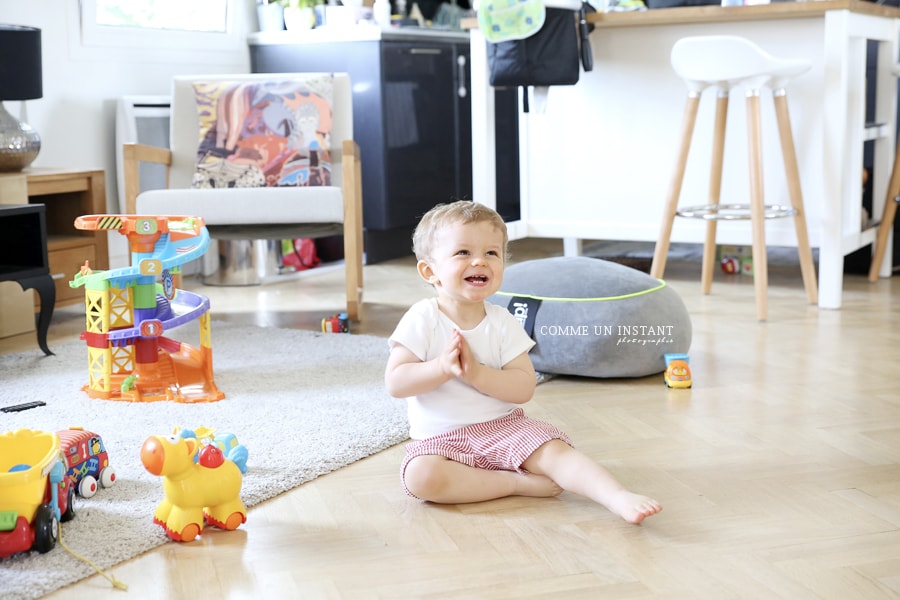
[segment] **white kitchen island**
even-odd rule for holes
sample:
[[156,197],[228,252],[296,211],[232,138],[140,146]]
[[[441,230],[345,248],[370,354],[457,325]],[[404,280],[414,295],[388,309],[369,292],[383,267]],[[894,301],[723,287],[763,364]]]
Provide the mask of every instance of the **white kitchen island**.
[[[575,85],[550,88],[545,112],[520,113],[521,219],[509,224],[511,238],[564,238],[567,255],[579,253],[581,239],[655,242],[678,146],[686,88],[670,67],[669,56],[674,41],[690,35],[731,34],[745,36],[776,56],[809,58],[814,68],[789,84],[788,95],[812,247],[819,248],[819,307],[840,309],[844,256],[874,241],[875,227],[862,225],[863,159],[864,142],[873,143],[873,223],[880,219],[894,154],[897,86],[896,73],[900,9],[854,0],[823,0],[734,7],[706,6],[591,15],[594,68]],[[477,28],[471,30],[474,200],[495,206],[493,96],[490,92],[485,41]],[[729,110],[722,203],[747,203],[748,189],[744,103],[736,96]],[[682,204],[706,204],[712,135],[713,97],[703,97],[681,197]],[[789,204],[771,100],[763,96],[764,179],[767,204]],[[867,40],[879,41],[874,98],[875,114],[866,120],[866,80]],[[750,221],[719,222],[719,244],[751,245]],[[767,222],[768,246],[797,246],[790,218]],[[672,242],[702,243],[705,229],[703,221],[676,219]],[[890,247],[880,271],[883,277],[891,273]]]

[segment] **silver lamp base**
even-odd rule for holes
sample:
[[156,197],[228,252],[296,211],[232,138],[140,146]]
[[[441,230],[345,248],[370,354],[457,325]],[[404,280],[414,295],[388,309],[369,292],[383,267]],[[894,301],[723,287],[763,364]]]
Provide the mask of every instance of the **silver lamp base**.
[[13,117],[0,102],[0,172],[11,172],[20,171],[32,163],[39,153],[41,145],[40,136],[31,126]]

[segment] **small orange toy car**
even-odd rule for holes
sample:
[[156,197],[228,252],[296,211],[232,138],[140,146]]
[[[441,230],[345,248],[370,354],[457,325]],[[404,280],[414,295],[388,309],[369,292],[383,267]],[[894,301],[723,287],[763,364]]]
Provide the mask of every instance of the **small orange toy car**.
[[683,353],[668,353],[664,355],[666,365],[666,369],[664,375],[666,385],[670,388],[683,389],[692,387],[692,379],[688,355]]

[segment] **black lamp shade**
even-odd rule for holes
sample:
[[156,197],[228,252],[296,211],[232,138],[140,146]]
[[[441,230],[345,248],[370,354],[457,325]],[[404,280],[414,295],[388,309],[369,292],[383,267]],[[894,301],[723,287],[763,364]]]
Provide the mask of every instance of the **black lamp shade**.
[[0,100],[26,100],[42,98],[42,57],[41,30],[36,28],[16,25],[0,24]]

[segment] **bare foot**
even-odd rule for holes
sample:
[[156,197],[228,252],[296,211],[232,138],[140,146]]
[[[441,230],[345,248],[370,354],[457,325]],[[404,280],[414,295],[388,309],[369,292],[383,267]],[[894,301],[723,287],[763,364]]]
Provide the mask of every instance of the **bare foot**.
[[556,496],[565,491],[555,482],[546,476],[529,473],[515,473],[516,481],[514,495],[534,497],[551,497]]
[[610,504],[607,506],[611,511],[620,516],[629,523],[639,524],[647,517],[654,515],[662,510],[662,505],[657,501],[649,497],[633,493],[623,489],[612,498]]

